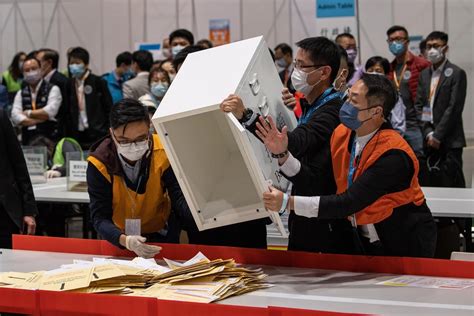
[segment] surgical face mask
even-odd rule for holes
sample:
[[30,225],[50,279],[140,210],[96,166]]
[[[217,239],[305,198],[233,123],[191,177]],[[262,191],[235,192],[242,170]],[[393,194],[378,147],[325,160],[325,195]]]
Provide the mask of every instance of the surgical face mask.
[[172,53],[173,58],[175,58],[178,53],[186,47],[179,45],[172,47],[171,51]]
[[[340,91],[344,91],[347,89],[346,84],[346,78],[345,78],[342,80],[341,80],[344,75],[345,77],[345,73],[349,71],[345,69],[341,71],[341,72],[336,78],[333,83],[333,86],[335,90]],[[339,83],[337,82],[340,81]]]
[[356,59],[357,55],[357,50],[355,49],[347,49],[346,52],[348,56],[348,62],[350,63],[354,63]]
[[69,72],[70,72],[72,77],[77,78],[79,78],[84,74],[85,70],[85,65],[83,64],[70,64],[69,67]]
[[167,60],[172,54],[170,48],[163,48],[162,50],[162,54]]
[[443,60],[444,56],[443,49],[443,47],[437,48],[432,47],[427,53],[426,52],[427,58],[431,63],[436,64]]
[[39,82],[41,80],[42,76],[41,72],[38,68],[38,70],[34,70],[27,72],[24,73],[24,81],[29,84],[35,84]]
[[278,67],[283,68],[287,68],[288,66],[288,64],[284,57],[281,58],[276,60],[275,62]]
[[296,91],[298,91],[302,93],[306,96],[312,91],[314,87],[318,85],[322,80],[321,79],[313,85],[309,85],[307,82],[307,77],[312,73],[321,69],[321,68],[316,69],[309,73],[307,73],[299,69],[295,68],[294,69],[291,76],[291,80],[294,87]]
[[392,54],[396,56],[399,56],[404,53],[405,49],[405,46],[403,42],[399,41],[394,41],[389,44],[389,49]]
[[121,156],[130,161],[137,161],[140,159],[148,152],[149,148],[149,143],[148,139],[143,141],[126,144],[121,144],[115,141],[116,145],[117,151]]
[[354,106],[350,103],[346,101],[341,108],[339,113],[339,117],[342,124],[348,128],[352,130],[356,130],[361,127],[364,122],[368,121],[373,118],[372,117],[366,120],[362,121],[361,122],[358,118],[358,112],[368,110],[376,106],[369,107],[364,109],[359,109]]
[[161,83],[154,83],[151,85],[151,89],[150,89],[152,94],[157,97],[163,97],[168,89],[168,83],[163,83],[159,82]]
[[122,77],[129,78],[134,76],[135,74],[131,68],[130,66],[123,74]]

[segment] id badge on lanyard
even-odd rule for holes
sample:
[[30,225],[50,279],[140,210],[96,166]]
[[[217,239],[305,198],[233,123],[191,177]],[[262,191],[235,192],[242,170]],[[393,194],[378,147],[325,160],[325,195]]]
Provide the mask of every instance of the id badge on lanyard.
[[[356,161],[355,153],[356,151],[356,144],[355,137],[354,135],[354,140],[352,146],[350,160],[349,164],[348,183],[348,189],[353,183],[353,179],[357,168]],[[355,214],[351,215],[353,216],[350,216],[352,226],[355,228],[357,227],[357,223]]]

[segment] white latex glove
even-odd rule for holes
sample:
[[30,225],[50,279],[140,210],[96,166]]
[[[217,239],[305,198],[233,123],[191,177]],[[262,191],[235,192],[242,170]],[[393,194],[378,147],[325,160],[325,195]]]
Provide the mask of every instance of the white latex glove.
[[53,170],[49,170],[46,172],[47,178],[54,178],[61,177],[61,173],[59,171]]
[[152,258],[161,251],[161,247],[152,245],[149,245],[145,244],[146,238],[141,236],[126,236],[126,248],[131,251],[132,251],[140,257],[146,258],[144,259]]

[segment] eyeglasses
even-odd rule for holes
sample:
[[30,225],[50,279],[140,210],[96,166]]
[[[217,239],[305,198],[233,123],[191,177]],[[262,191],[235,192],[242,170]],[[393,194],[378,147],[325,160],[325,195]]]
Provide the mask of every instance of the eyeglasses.
[[442,48],[446,45],[434,44],[432,45],[426,45],[426,50],[429,50],[433,48],[436,49]]
[[407,38],[403,37],[398,37],[394,38],[391,38],[387,39],[388,44],[389,43],[396,42],[403,42],[407,41]]
[[131,144],[136,144],[144,141],[148,141],[149,139],[149,134],[145,135],[134,140],[123,140],[119,141],[114,133],[112,133],[113,136],[116,142],[120,145],[124,147],[129,147],[133,145]]
[[303,65],[299,62],[296,60],[294,60],[293,63],[294,68],[301,70],[309,68],[313,68],[326,66],[328,65],[321,64],[307,65]]

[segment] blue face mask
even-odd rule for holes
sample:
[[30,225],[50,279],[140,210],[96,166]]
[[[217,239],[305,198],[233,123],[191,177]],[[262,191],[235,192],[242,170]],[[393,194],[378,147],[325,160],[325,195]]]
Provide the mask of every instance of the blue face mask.
[[135,74],[131,68],[130,68],[125,72],[124,72],[122,77],[124,78],[128,78],[127,79],[132,77],[136,75]]
[[362,121],[361,122],[358,118],[358,112],[368,110],[376,106],[369,107],[364,109],[359,109],[355,107],[350,103],[349,102],[345,102],[341,108],[339,114],[339,116],[341,123],[351,130],[356,130],[361,127],[363,123],[371,119],[372,119],[372,117],[366,120]]
[[85,72],[85,68],[84,64],[70,64],[69,67],[69,71],[72,77],[77,78],[81,77],[84,73]]
[[172,47],[171,51],[172,53],[172,57],[175,58],[178,54],[178,53],[182,51],[185,47],[180,45],[178,45],[173,47]]
[[392,54],[396,56],[398,56],[402,54],[405,50],[405,47],[403,42],[398,41],[394,41],[389,44],[389,49]]
[[153,84],[151,87],[151,92],[154,96],[159,97],[163,97],[168,89],[168,84],[166,83],[160,83],[156,84]]

